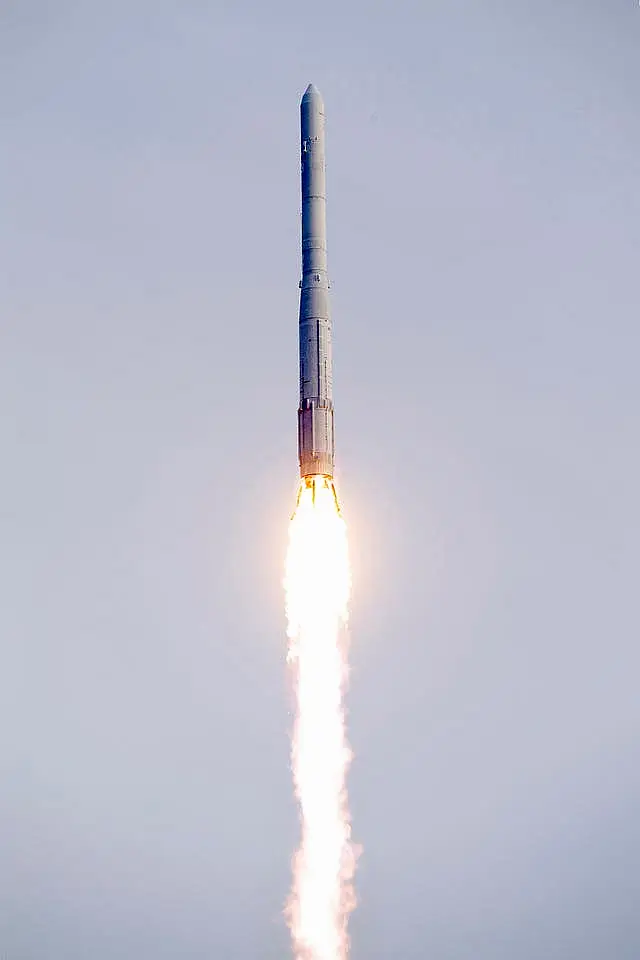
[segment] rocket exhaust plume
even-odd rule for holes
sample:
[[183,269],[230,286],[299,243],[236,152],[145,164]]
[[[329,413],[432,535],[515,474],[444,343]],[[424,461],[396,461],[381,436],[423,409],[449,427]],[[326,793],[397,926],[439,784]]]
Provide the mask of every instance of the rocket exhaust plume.
[[293,860],[293,886],[288,909],[295,955],[298,960],[344,960],[348,954],[347,921],[353,902],[351,883],[354,866],[345,783],[350,754],[346,739],[342,699],[347,676],[346,620],[350,581],[345,523],[338,512],[332,482],[325,477],[310,477],[302,481],[297,509],[291,521],[285,579],[289,644],[288,657],[295,675],[296,713],[292,753],[295,790],[300,809],[302,832],[301,844]]
[[300,367],[300,402],[298,414],[298,446],[301,478],[295,511],[290,523],[285,582],[289,664],[293,670],[296,704],[292,749],[293,780],[301,819],[301,843],[293,859],[293,882],[287,912],[296,960],[346,960],[349,947],[347,923],[355,902],[352,885],[355,863],[346,790],[346,776],[351,754],[346,738],[344,700],[348,673],[347,610],[351,583],[346,530],[333,481],[334,450],[330,320],[327,271],[324,125],[324,105],[317,89],[309,84],[301,103],[302,211],[302,271],[299,325]]

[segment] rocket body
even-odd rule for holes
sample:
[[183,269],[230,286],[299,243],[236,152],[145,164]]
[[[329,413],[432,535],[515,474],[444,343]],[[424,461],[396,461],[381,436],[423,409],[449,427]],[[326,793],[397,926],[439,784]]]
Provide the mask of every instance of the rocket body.
[[334,468],[334,415],[333,411],[331,327],[327,265],[325,160],[325,118],[323,101],[317,89],[310,83],[302,99],[300,107],[301,130],[302,254],[302,277],[300,284],[299,332],[300,400],[298,415],[298,452],[301,478],[321,475],[332,479]]

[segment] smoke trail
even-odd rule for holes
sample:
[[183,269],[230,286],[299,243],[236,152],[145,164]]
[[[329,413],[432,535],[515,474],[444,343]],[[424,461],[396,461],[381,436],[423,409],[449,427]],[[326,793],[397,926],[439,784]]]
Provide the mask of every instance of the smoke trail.
[[345,960],[348,954],[347,922],[355,903],[352,884],[355,865],[346,789],[346,775],[351,756],[346,738],[343,700],[348,674],[346,623],[350,586],[350,574],[346,529],[339,510],[333,482],[323,477],[309,477],[301,482],[296,510],[290,524],[285,583],[289,646],[288,657],[295,679],[296,711],[292,748],[293,777],[301,821],[301,844],[293,860],[293,883],[287,910],[296,960]]

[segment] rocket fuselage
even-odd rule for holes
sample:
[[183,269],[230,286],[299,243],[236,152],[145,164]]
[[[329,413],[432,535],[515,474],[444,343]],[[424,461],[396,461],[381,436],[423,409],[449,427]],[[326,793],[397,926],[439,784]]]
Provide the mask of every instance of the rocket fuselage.
[[323,101],[317,89],[310,83],[302,99],[300,108],[301,130],[302,254],[302,278],[300,283],[299,339],[300,381],[300,403],[298,413],[298,447],[301,478],[319,475],[332,478],[334,470],[334,421],[332,387],[332,361],[326,233],[325,141],[325,118]]

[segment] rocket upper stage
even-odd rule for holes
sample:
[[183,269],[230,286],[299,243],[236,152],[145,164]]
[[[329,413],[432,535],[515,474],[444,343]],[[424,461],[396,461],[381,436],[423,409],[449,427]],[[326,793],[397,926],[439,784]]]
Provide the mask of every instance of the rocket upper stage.
[[319,92],[313,84],[309,84],[300,104],[301,138],[302,245],[302,278],[300,283],[299,339],[300,379],[300,403],[298,413],[298,447],[301,478],[319,475],[332,478],[334,469],[334,423],[332,389],[331,325],[328,290],[326,230],[325,141],[325,122],[324,105]]

